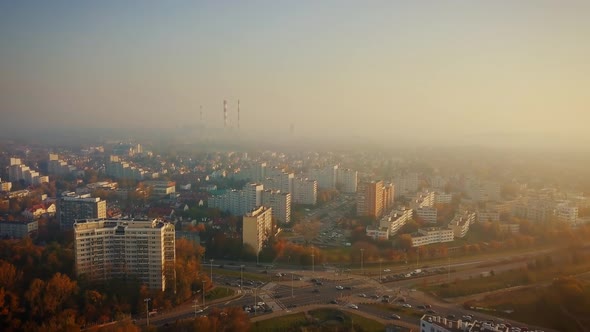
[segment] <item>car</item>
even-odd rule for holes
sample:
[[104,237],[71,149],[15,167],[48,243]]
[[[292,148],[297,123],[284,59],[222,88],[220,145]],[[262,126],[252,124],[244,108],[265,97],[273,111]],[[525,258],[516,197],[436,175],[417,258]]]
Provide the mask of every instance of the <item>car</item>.
[[358,296],[363,298],[367,298],[367,295],[363,293],[359,294],[358,295]]
[[432,310],[433,309],[428,309],[426,312],[430,314],[436,314],[436,311]]
[[381,302],[385,303],[389,303],[389,299],[387,298],[383,298]]
[[352,287],[350,286],[345,286],[344,289],[347,290],[352,290]]
[[379,299],[380,297],[379,296],[375,294],[376,295],[371,295],[370,298],[375,299]]
[[432,305],[428,304],[425,304],[425,308],[430,309],[432,308]]
[[355,309],[359,309],[357,305],[351,303],[347,305],[348,308]]
[[382,296],[383,298],[388,299],[390,298],[390,295],[386,294]]
[[333,304],[338,304],[337,300],[332,300],[328,303]]
[[312,293],[319,293],[320,291],[320,290],[316,288],[314,289],[313,289]]
[[400,316],[396,314],[392,314],[390,317],[395,320],[401,320],[401,317]]
[[456,316],[453,314],[448,314],[447,317],[449,319],[456,319]]
[[391,272],[391,270],[389,269],[384,269],[383,272]]
[[338,290],[342,290],[345,288],[343,286],[337,285],[336,288]]
[[318,281],[319,282],[314,283],[318,286],[322,286],[323,284],[323,283]]
[[403,303],[405,304],[402,304],[402,307],[408,308],[412,308],[411,304],[407,303]]
[[423,305],[419,305],[418,304],[417,309],[420,309],[423,310],[427,308]]
[[286,308],[294,308],[298,306],[294,304],[290,304],[286,306],[288,307]]

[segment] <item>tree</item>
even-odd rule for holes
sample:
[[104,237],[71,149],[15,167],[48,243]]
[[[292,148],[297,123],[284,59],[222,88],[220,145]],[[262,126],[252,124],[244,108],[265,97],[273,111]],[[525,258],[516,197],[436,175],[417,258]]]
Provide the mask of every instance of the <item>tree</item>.
[[399,248],[403,249],[408,250],[412,248],[413,244],[412,238],[410,234],[402,234],[398,236],[397,240]]

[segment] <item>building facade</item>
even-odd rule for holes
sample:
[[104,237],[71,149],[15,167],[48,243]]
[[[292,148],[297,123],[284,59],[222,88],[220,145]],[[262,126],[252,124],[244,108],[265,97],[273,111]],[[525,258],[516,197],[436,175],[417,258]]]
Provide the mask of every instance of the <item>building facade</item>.
[[257,254],[260,252],[264,244],[272,232],[272,209],[262,206],[254,210],[245,214],[243,218],[243,244],[252,246]]
[[151,220],[90,219],[88,220],[79,220],[73,225],[75,237],[75,260],[76,272],[78,276],[83,275],[90,280],[103,281],[113,278],[136,277],[151,289],[164,291],[174,286],[175,244],[175,225],[155,219]]
[[79,219],[93,219],[106,218],[106,202],[98,198],[91,197],[89,194],[85,195],[76,195],[73,193],[67,193],[59,199],[58,203],[57,212],[61,230],[63,230],[72,228],[75,221]]
[[297,204],[311,205],[315,205],[317,202],[317,197],[318,185],[316,180],[307,179],[299,178],[294,179],[294,192],[292,198],[293,202]]

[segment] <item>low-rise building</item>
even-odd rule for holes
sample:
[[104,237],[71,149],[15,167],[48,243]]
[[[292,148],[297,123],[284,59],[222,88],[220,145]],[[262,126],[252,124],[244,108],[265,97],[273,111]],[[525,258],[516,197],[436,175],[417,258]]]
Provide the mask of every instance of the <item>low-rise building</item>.
[[456,238],[462,238],[468,233],[470,225],[475,222],[475,213],[466,211],[456,215],[450,223],[449,222],[448,228],[452,230]]
[[478,211],[477,214],[477,221],[480,222],[498,222],[500,217],[500,213],[496,211]]
[[499,224],[500,231],[514,234],[518,234],[520,231],[520,224],[519,224],[513,223],[515,224]]
[[425,228],[419,229],[417,234],[412,235],[412,246],[417,247],[431,244],[440,243],[450,242],[454,241],[454,234],[453,230],[444,228],[436,227],[431,227],[429,228]]
[[437,209],[433,207],[420,207],[415,210],[417,216],[423,220],[424,222],[433,224],[437,222]]
[[389,236],[395,235],[403,225],[405,225],[408,221],[412,219],[413,215],[413,209],[397,209],[391,211],[386,215],[380,219],[379,226],[380,228],[387,227],[389,230]]
[[366,235],[374,239],[375,240],[388,240],[389,238],[389,228],[387,227],[383,227],[367,226],[366,229]]

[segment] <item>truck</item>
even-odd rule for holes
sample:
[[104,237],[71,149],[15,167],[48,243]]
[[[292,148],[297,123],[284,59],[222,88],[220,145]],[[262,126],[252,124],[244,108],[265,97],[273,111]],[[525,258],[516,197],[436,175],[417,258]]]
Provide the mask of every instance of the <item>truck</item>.
[[421,269],[417,269],[413,271],[413,274],[416,275],[421,273],[423,271]]

